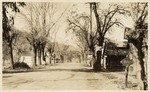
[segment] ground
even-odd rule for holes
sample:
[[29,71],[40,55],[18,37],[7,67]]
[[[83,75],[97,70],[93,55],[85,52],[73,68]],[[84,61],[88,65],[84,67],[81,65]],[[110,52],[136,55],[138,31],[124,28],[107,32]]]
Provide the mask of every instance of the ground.
[[[39,68],[31,72],[17,73],[4,73],[3,76],[3,81],[2,85],[4,90],[27,90],[69,90],[120,90],[124,89],[125,74],[122,70],[122,72],[93,72],[91,68],[91,67],[85,65],[80,63],[59,63],[52,66],[48,65],[41,68]],[[129,80],[133,79],[133,77],[129,78]]]

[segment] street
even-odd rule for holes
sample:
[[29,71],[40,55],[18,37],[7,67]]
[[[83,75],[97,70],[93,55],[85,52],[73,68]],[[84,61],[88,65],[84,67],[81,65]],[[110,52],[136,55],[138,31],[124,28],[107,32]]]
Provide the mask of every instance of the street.
[[124,85],[124,72],[96,72],[96,73],[92,71],[92,68],[80,63],[58,63],[52,66],[48,65],[38,69],[32,72],[20,73],[9,73],[3,74],[3,89],[6,90],[48,90],[121,90]]

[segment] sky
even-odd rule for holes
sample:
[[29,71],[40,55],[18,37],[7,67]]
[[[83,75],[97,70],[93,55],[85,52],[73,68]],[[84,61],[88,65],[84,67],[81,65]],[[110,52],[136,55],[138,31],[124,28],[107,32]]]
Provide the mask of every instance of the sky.
[[[89,15],[89,6],[87,4],[83,3],[75,3],[72,2],[68,3],[57,3],[56,9],[57,8],[56,12],[57,12],[54,18],[56,18],[53,20],[57,20],[61,13],[67,8],[67,9],[63,15],[57,23],[56,26],[55,30],[57,34],[56,35],[56,41],[60,43],[68,44],[73,46],[76,47],[76,40],[74,34],[73,34],[69,32],[67,32],[67,28],[68,24],[66,20],[66,18],[68,18],[70,11],[78,11],[79,15],[81,13],[88,13]],[[120,43],[121,42],[125,41],[124,36],[124,27],[122,28],[116,26],[112,28],[111,31],[106,34],[106,38],[107,37]],[[28,26],[21,14],[16,14],[15,17],[15,26],[17,29],[25,31],[30,31],[26,28],[28,28]],[[124,24],[125,27],[129,27],[132,28],[133,26],[133,21],[131,17],[124,17],[126,16],[120,18],[122,19],[120,20],[122,24]],[[26,15],[26,9],[22,8],[19,9],[21,9]],[[103,6],[104,8],[108,8],[107,7],[104,3]],[[94,18],[94,15],[93,16]]]

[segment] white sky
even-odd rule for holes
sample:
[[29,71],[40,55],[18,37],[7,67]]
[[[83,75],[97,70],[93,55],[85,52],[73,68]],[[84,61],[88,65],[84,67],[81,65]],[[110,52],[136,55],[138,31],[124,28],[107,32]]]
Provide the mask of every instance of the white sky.
[[[70,9],[71,10],[76,10],[80,13],[78,14],[85,12],[89,14],[89,6],[87,4],[83,3],[61,3],[57,4],[58,11],[57,12],[61,13],[63,11],[67,8],[68,8],[68,12],[67,10],[65,15],[64,13],[64,15],[57,24],[57,27],[59,27],[55,29],[57,30],[56,41],[57,41],[61,43],[69,44],[75,46],[76,40],[73,38],[75,38],[73,34],[69,33],[66,34],[66,30],[67,26],[66,18],[69,14],[68,15]],[[124,28],[114,27],[111,32],[107,33],[107,35],[105,35],[113,40],[115,40],[119,42],[122,41],[124,41]],[[15,23],[15,27],[21,30],[25,30],[27,29],[27,25],[25,21],[20,17],[19,17],[17,13],[15,20],[16,20]],[[133,22],[132,18],[127,17],[123,17],[122,16],[121,21],[123,25],[124,23],[125,27],[129,27],[132,28],[133,26]],[[56,20],[57,18],[59,16],[56,16]]]

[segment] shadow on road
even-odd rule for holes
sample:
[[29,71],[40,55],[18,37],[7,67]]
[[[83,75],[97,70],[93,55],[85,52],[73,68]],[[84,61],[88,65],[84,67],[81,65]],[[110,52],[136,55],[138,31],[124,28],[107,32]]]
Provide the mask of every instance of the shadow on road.
[[48,72],[51,71],[49,72],[54,71],[61,71],[59,72],[64,71],[77,72],[94,72],[93,69],[64,69],[60,68],[62,69],[53,69],[41,70],[36,70],[32,72]]
[[[70,72],[89,72],[93,73],[91,72],[95,73],[95,71],[91,68],[93,67],[89,67],[88,65],[88,67],[84,65],[81,65],[81,69],[79,65],[74,65],[70,63],[68,63],[62,67],[61,66],[60,64],[55,64],[58,66],[55,67],[54,65],[52,69],[51,65],[49,66],[39,66],[33,69],[29,69],[15,70],[9,70],[11,69],[5,70],[4,69],[3,74],[8,73],[21,73],[36,72],[53,72],[57,71],[61,72],[65,71]],[[102,68],[100,72],[109,72],[107,73],[114,72],[124,72],[119,70],[114,70],[110,71],[106,69]],[[71,66],[69,68],[66,66]],[[73,67],[76,66],[78,67]]]
[[61,69],[58,68],[56,69],[32,69],[24,71],[14,70],[8,71],[10,70],[3,71],[3,74],[10,73],[10,74],[13,73],[22,73],[35,72],[53,72],[57,71],[61,72],[62,70],[62,72],[66,71],[70,72],[68,71],[73,72],[94,72],[93,69],[86,69],[88,68],[82,69],[65,69],[59,68]]
[[[62,72],[60,71],[64,72],[63,71],[78,72],[92,72],[90,73],[94,72],[92,73],[96,72],[92,69],[86,69],[88,68],[82,69],[84,68],[78,69],[65,69],[59,68],[61,69],[58,68],[56,69],[35,69],[34,71],[34,69],[23,71],[3,71],[3,74],[8,73],[22,73],[35,72],[53,72],[57,71]],[[122,71],[111,71],[103,69],[99,72],[110,72],[108,73],[113,72],[124,72]]]

